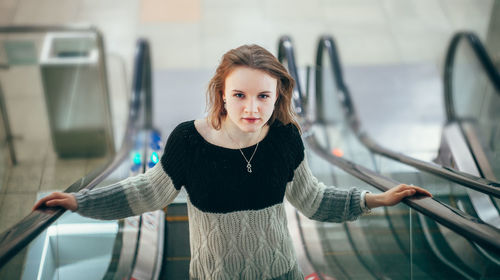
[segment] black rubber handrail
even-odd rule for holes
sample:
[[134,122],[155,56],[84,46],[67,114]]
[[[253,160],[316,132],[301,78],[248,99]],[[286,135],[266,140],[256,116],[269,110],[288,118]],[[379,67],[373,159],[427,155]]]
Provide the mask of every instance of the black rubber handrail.
[[[500,230],[486,223],[459,210],[453,208],[433,198],[419,198],[413,197],[402,200],[404,204],[425,215],[462,236],[484,247],[492,250],[497,253],[500,253]],[[303,136],[307,143],[309,148],[325,160],[355,177],[369,184],[382,191],[386,191],[400,184],[400,183],[354,163],[350,161],[333,155],[319,144],[315,135],[310,131],[314,124],[304,119],[302,123]],[[298,76],[298,71],[293,75]],[[289,71],[295,71],[290,68]]]
[[[151,95],[151,91],[145,90],[143,84],[151,84],[150,71],[142,69],[146,67],[150,67],[149,49],[149,45],[146,40],[140,39],[137,44],[134,69],[134,83],[132,95],[129,105],[129,112],[126,129],[122,146],[112,159],[102,166],[93,170],[86,176],[78,180],[66,189],[65,192],[77,192],[85,188],[90,189],[94,188],[115,170],[124,160],[128,159],[129,152],[134,146],[134,137],[139,129],[143,127],[140,116],[143,110],[150,111],[152,108],[145,108],[146,103],[141,102],[141,95]],[[60,207],[42,207],[33,211],[20,221],[9,229],[0,234],[0,269],[5,264],[62,215],[66,210]],[[88,29],[81,29],[55,28],[56,31],[96,32],[102,42],[102,37],[96,28]],[[43,32],[52,31],[51,27],[31,29],[24,27],[17,27],[14,29],[23,32]],[[104,55],[104,48],[101,48],[101,54]],[[146,100],[152,96],[144,97]]]
[[[300,83],[298,71],[295,61],[294,49],[292,40],[291,40],[290,36],[284,35],[279,38],[278,47],[278,60],[282,63],[286,62],[289,74],[292,76],[295,81],[295,86],[294,90],[297,92],[297,96],[294,96],[294,108],[300,108],[295,110],[299,117],[303,119],[307,113],[305,110],[306,106],[306,98],[303,93]],[[319,269],[312,260],[312,258],[305,242],[304,233],[302,229],[300,220],[298,213],[295,213],[299,227],[299,233],[302,247],[305,252],[307,260],[314,270],[319,271]],[[324,279],[322,275],[318,273],[318,279],[323,280]]]
[[[328,53],[332,67],[333,65],[334,80],[338,89],[339,99],[348,123],[358,138],[371,152],[379,154],[397,161],[414,167],[422,171],[428,172],[446,179],[495,197],[500,198],[500,183],[442,166],[410,157],[401,153],[390,150],[378,144],[367,132],[363,130],[353,103],[351,100],[351,94],[343,79],[342,70],[340,59],[336,50],[335,43],[331,36],[322,36],[318,43],[316,60],[317,72],[321,71],[323,62],[323,53]],[[316,94],[319,98],[324,94],[321,84],[321,73],[318,73],[316,80]],[[320,121],[322,116],[319,116]]]
[[295,81],[295,86],[294,91],[296,91],[296,94],[294,94],[294,104],[296,108],[300,108],[296,112],[299,116],[303,117],[307,114],[305,111],[307,107],[306,103],[307,99],[302,88],[300,80],[298,74],[298,70],[295,61],[295,57],[292,40],[289,36],[285,35],[280,37],[278,44],[278,61],[282,62],[286,61],[290,74]]
[[[450,229],[456,233],[486,248],[494,250],[496,253],[500,253],[500,230],[466,213],[445,204],[433,198],[407,198],[402,201],[408,206]],[[325,160],[355,177],[373,186],[382,191],[386,191],[400,184],[401,183],[381,175],[364,167],[342,158],[330,154],[328,150],[321,146],[313,133],[309,133],[312,123],[302,123],[305,139],[310,149]]]
[[[133,106],[131,107],[138,111],[131,115],[135,116],[134,123],[138,124],[142,123],[142,129],[149,131],[153,130],[152,109],[152,78],[151,71],[152,67],[151,60],[151,51],[148,41],[144,39],[138,39],[136,46],[136,53],[134,63],[134,71],[132,89],[133,87],[133,95],[134,99],[132,100]],[[131,268],[126,278],[131,279],[136,265],[142,232],[143,217],[141,214],[138,222],[138,233],[136,239],[136,244],[130,267]],[[146,170],[147,161],[143,159],[141,167],[141,171],[143,174]],[[143,147],[143,154],[146,154],[148,143],[144,140]],[[139,119],[140,115],[144,117],[143,122]],[[139,110],[143,109],[143,115]],[[145,104],[142,107],[141,104]]]
[[459,32],[454,35],[451,40],[447,51],[444,70],[444,93],[446,112],[447,120],[448,122],[456,120],[457,118],[454,107],[453,90],[453,76],[454,64],[459,44],[462,41],[469,44],[479,62],[496,91],[496,93],[500,95],[500,75],[487,51],[477,35],[472,32],[467,32]]
[[[145,119],[143,125],[144,129],[153,129],[152,104],[152,76],[151,71],[152,67],[151,58],[151,50],[148,41],[144,39],[139,39],[137,42],[137,49],[135,59],[135,73],[133,79],[133,89],[135,100],[132,101],[138,104],[133,108],[140,108],[141,101],[140,98],[144,98],[143,102],[144,114]],[[134,116],[141,116],[138,113]],[[140,93],[144,90],[144,94]]]

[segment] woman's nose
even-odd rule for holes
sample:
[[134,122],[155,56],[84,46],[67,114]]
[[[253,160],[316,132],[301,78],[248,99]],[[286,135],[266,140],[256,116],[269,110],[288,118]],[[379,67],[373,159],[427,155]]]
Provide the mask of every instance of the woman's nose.
[[258,104],[255,100],[251,99],[250,99],[246,102],[245,107],[245,112],[248,113],[254,113],[258,112]]

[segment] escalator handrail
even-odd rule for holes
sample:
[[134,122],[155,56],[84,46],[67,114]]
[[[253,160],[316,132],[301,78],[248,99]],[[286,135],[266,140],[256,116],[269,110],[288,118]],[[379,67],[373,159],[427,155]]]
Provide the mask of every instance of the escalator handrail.
[[[304,96],[299,80],[299,76],[295,61],[293,42],[290,36],[284,35],[279,38],[278,47],[278,59],[281,64],[286,60],[289,74],[292,76],[295,81],[295,89],[298,93],[298,99],[293,106],[301,108],[299,110],[295,110],[301,119],[305,119],[307,115],[307,111],[304,111],[306,107],[306,96]],[[301,227],[299,225],[299,233],[302,247],[305,252],[307,260],[314,270],[319,271],[312,259],[306,244],[305,242],[304,233]],[[323,280],[323,276],[320,274],[318,274],[318,279]],[[299,224],[300,224],[300,219],[298,219],[298,213],[296,213],[296,217]]]
[[[152,104],[152,77],[151,70],[152,68],[150,47],[149,43],[146,39],[142,38],[137,40],[137,49],[135,59],[135,66],[142,65],[144,66],[140,67],[136,67],[134,68],[136,72],[134,75],[133,86],[134,98],[145,98],[141,103],[140,100],[134,100],[135,103],[139,102],[135,107],[140,109],[140,104],[143,103],[145,112],[144,113],[145,120],[144,121],[144,129],[153,129]],[[141,94],[141,91],[144,91],[144,94]]]
[[452,37],[447,51],[444,70],[444,94],[446,111],[447,121],[450,122],[456,120],[457,118],[454,107],[453,90],[453,75],[455,56],[456,58],[459,43],[463,41],[469,44],[479,62],[496,91],[496,93],[500,95],[500,75],[486,49],[479,38],[475,33],[463,31],[465,32],[458,32]]
[[[414,167],[420,170],[431,173],[446,179],[495,197],[500,198],[500,183],[449,168],[436,164],[420,160],[386,148],[377,143],[367,132],[363,130],[353,103],[351,100],[351,94],[343,79],[341,63],[335,47],[334,39],[330,36],[322,36],[318,43],[316,61],[317,71],[320,71],[322,66],[323,50],[326,49],[329,55],[331,64],[334,68],[334,80],[338,89],[339,99],[350,127],[355,133],[358,138],[370,151],[387,157],[397,161]],[[321,84],[321,75],[316,76],[316,96],[324,95]]]
[[288,65],[290,75],[292,76],[295,81],[295,89],[293,89],[297,91],[298,96],[294,96],[295,106],[301,108],[300,110],[297,110],[297,114],[302,117],[304,117],[306,113],[305,111],[307,99],[302,88],[300,80],[298,74],[298,70],[295,61],[295,57],[292,40],[290,36],[284,35],[279,38],[278,47],[278,60],[281,62],[286,61]]
[[[49,208],[47,207],[42,207],[29,214],[19,222],[7,230],[0,234],[0,269],[13,257],[62,215],[66,210],[60,207]],[[126,129],[122,146],[112,159],[102,166],[93,170],[84,177],[78,180],[66,189],[65,192],[76,192],[85,188],[91,189],[97,185],[102,181],[124,161],[129,157],[129,151],[134,147],[133,136],[141,127],[139,115],[142,110],[143,104],[139,101],[142,94],[147,94],[149,93],[141,88],[134,88],[129,106],[129,112]],[[144,71],[139,68],[150,66],[149,61],[149,47],[144,51],[148,43],[144,40],[140,40],[137,44],[136,56],[134,68],[134,81],[138,80],[135,77],[140,74],[146,81],[152,77],[146,77],[143,73],[150,73],[150,71]],[[97,34],[98,44],[100,53],[104,54],[104,48],[102,34],[95,28],[72,29],[67,27],[63,28],[39,27],[35,28],[21,27],[12,28],[20,32],[44,32],[51,31],[94,32]],[[0,27],[0,32],[6,28]]]
[[[500,230],[490,225],[459,210],[453,208],[433,198],[406,198],[402,202],[415,210],[427,216],[457,233],[473,241],[486,248],[490,248],[500,254]],[[307,141],[308,145],[314,152],[327,161],[355,177],[373,186],[382,191],[386,191],[400,184],[400,183],[347,160],[330,154],[325,148],[321,147],[311,129],[313,125],[310,121],[302,120],[303,137]],[[298,76],[298,71],[291,76]],[[296,69],[289,69],[289,71],[296,71]]]
[[[451,207],[433,198],[406,198],[402,202],[408,206],[450,229],[456,233],[486,248],[493,249],[495,252],[500,253],[500,230],[466,213]],[[401,183],[381,175],[364,167],[342,158],[330,154],[328,150],[322,147],[318,142],[315,135],[311,131],[312,123],[304,122],[302,128],[304,132],[304,137],[307,142],[309,148],[325,160],[355,177],[382,191],[386,191],[400,184]]]

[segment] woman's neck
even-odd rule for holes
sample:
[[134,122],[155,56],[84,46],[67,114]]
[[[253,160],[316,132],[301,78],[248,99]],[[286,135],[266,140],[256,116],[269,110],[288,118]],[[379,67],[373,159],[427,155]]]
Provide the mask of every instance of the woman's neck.
[[240,147],[246,147],[254,145],[260,141],[265,137],[268,129],[267,125],[262,126],[261,128],[254,132],[244,132],[237,126],[229,120],[225,118],[222,123],[220,132],[226,136],[231,141],[235,144]]

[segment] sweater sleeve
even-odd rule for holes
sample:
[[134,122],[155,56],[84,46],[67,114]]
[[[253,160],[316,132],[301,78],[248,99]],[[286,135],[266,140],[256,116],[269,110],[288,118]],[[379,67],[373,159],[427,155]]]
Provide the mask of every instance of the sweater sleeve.
[[290,176],[285,195],[288,201],[301,212],[311,219],[319,221],[337,222],[350,221],[357,219],[361,214],[368,213],[369,209],[365,207],[365,203],[364,196],[367,192],[362,192],[356,188],[344,189],[326,186],[314,177],[308,165],[305,155],[304,145],[299,130],[294,126],[288,126],[288,139],[290,146],[290,158],[286,159],[291,163],[290,170]]
[[294,172],[294,176],[292,181],[288,183],[286,191],[286,197],[288,201],[308,218],[319,221],[336,222],[352,221],[356,219],[361,215],[368,212],[370,210],[362,208],[362,192],[356,188],[344,189],[333,187],[327,187],[313,176],[308,166],[305,157]]
[[84,189],[77,193],[73,193],[78,203],[78,207],[76,211],[83,216],[99,219],[109,220],[122,218],[141,214],[145,212],[162,209],[173,201],[179,192],[175,187],[171,179],[163,170],[161,164],[156,164],[154,167],[148,170],[143,174],[128,178],[119,182],[105,187],[92,189],[93,190]]

